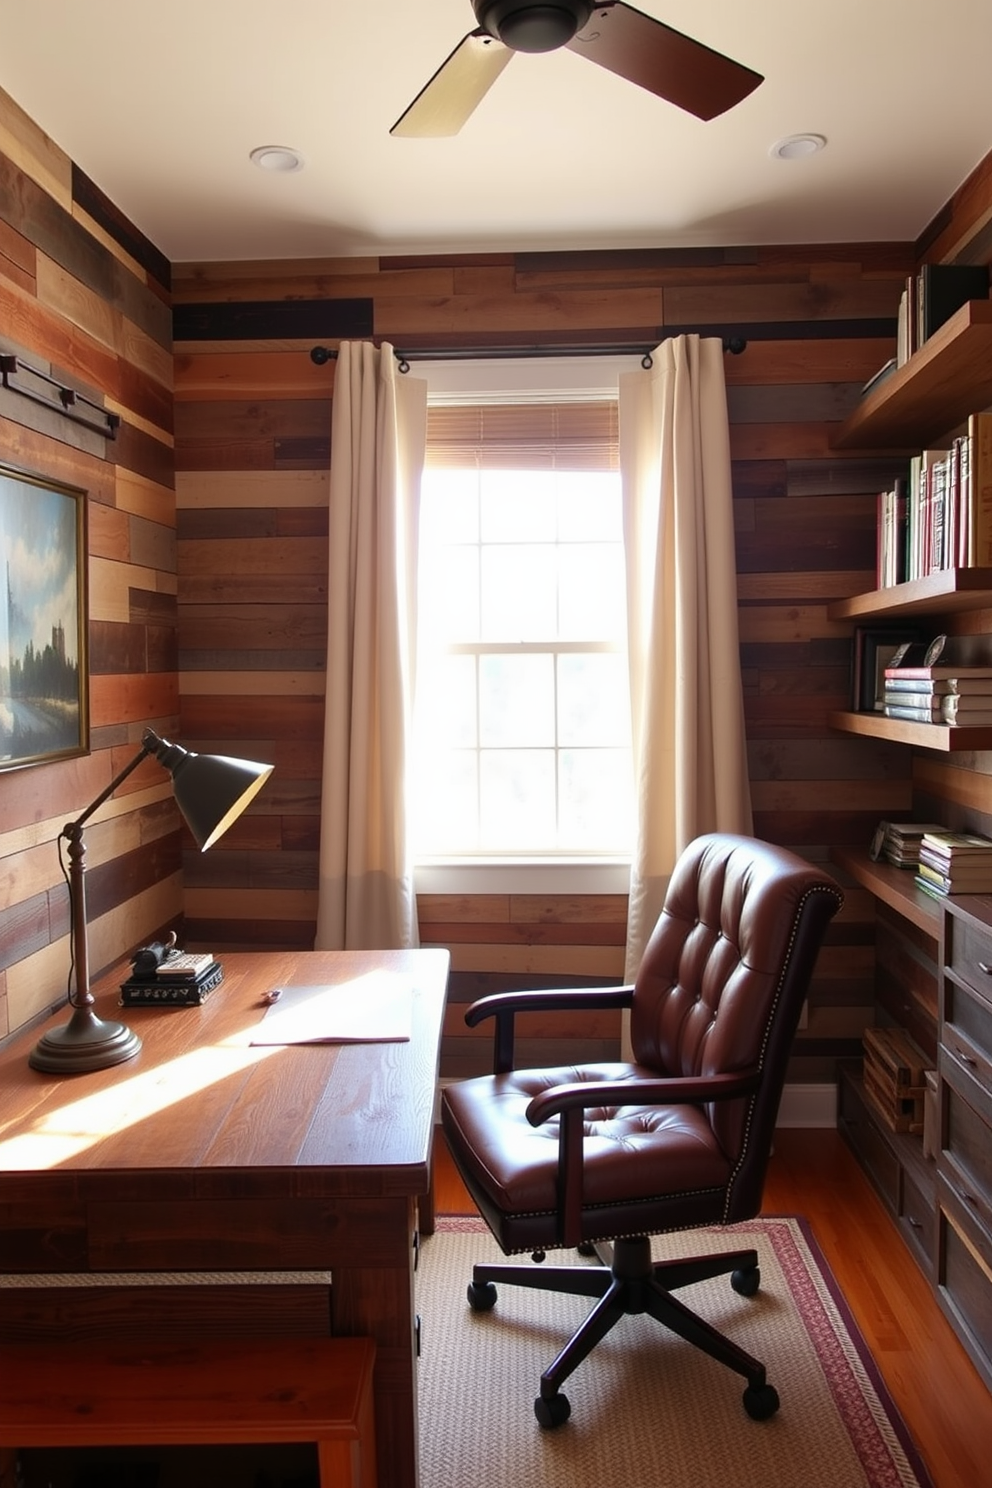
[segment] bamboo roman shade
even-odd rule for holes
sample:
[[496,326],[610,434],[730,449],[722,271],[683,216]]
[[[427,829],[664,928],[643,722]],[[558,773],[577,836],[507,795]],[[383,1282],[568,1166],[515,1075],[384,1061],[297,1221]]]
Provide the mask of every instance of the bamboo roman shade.
[[568,471],[615,471],[619,469],[618,415],[616,401],[585,402],[432,406],[428,407],[426,462],[432,468],[557,470]]

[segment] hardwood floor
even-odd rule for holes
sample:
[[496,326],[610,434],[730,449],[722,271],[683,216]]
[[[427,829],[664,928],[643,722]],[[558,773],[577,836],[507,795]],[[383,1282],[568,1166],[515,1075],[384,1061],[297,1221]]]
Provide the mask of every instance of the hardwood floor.
[[[935,1488],[978,1488],[992,1479],[992,1397],[956,1338],[901,1237],[838,1133],[827,1130],[785,1130],[778,1132],[765,1191],[764,1213],[805,1216],[859,1325],[873,1357],[931,1475]],[[438,1214],[473,1213],[473,1205],[457,1176],[439,1131],[436,1152],[435,1197]]]

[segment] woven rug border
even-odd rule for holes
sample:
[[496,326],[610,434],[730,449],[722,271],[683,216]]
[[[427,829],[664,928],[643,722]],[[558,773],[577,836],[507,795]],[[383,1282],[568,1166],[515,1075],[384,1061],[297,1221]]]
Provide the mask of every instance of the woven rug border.
[[[742,1221],[738,1228],[743,1229],[758,1227],[769,1229],[776,1224],[794,1225],[799,1231],[874,1393],[890,1428],[919,1482],[920,1488],[936,1488],[925,1463],[871,1353],[864,1336],[808,1220],[800,1214],[763,1215],[748,1221]],[[437,1214],[434,1219],[439,1232],[490,1234],[489,1228],[480,1216]],[[734,1227],[729,1227],[728,1236],[732,1234]]]

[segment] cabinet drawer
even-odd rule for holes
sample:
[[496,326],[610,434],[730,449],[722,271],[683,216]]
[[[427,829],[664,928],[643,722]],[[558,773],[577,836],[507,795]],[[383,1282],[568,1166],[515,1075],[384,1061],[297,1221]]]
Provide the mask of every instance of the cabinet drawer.
[[951,1076],[944,1081],[944,1116],[942,1144],[938,1160],[939,1169],[966,1211],[972,1214],[992,1232],[992,1131],[989,1124],[959,1089],[957,1082],[968,1079],[956,1072],[944,1070]]
[[958,915],[948,915],[946,922],[947,930],[946,963],[952,972],[965,983],[976,990],[992,1008],[992,928],[975,926]]
[[881,1196],[895,1215],[899,1212],[900,1194],[900,1165],[896,1156],[872,1117],[858,1088],[849,1078],[842,1078],[839,1089],[839,1127],[874,1180]]
[[946,1209],[942,1201],[939,1213],[940,1247],[938,1278],[938,1294],[942,1305],[949,1314],[968,1351],[986,1382],[992,1388],[992,1239],[965,1216],[955,1212],[955,1206]]
[[970,990],[945,977],[943,1003],[942,1043],[990,1095],[992,1095],[992,1007]]
[[929,1196],[924,1193],[908,1171],[903,1168],[902,1177],[902,1188],[899,1212],[899,1225],[911,1248],[915,1251],[918,1260],[932,1279],[932,1274],[936,1223],[935,1204],[932,1186]]

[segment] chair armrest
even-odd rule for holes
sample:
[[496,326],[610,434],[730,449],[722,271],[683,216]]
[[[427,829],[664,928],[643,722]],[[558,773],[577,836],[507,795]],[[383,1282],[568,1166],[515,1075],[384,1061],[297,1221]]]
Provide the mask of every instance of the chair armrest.
[[739,1098],[757,1090],[761,1072],[752,1069],[743,1071],[706,1077],[680,1077],[609,1082],[578,1082],[554,1087],[535,1096],[528,1105],[526,1115],[532,1125],[538,1126],[555,1114],[560,1115],[558,1163],[558,1207],[560,1244],[574,1248],[582,1239],[584,1112],[591,1106],[606,1105],[702,1103],[712,1100]]
[[738,1098],[752,1093],[758,1087],[759,1075],[757,1069],[707,1076],[637,1079],[617,1082],[591,1081],[555,1086],[534,1096],[527,1108],[526,1115],[531,1125],[538,1126],[553,1116],[566,1111],[587,1109],[591,1106],[642,1104],[646,1105],[699,1104],[714,1100]]
[[513,1069],[514,1037],[514,1021],[516,1013],[558,1011],[581,1011],[585,1009],[622,1009],[631,1006],[633,985],[624,986],[514,991],[489,995],[471,1004],[464,1015],[466,1024],[472,1028],[491,1016],[497,1020],[494,1035],[494,1073],[506,1073]]

